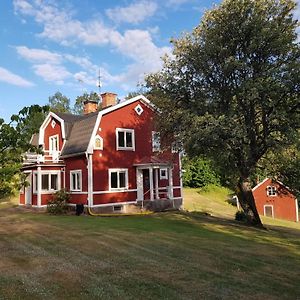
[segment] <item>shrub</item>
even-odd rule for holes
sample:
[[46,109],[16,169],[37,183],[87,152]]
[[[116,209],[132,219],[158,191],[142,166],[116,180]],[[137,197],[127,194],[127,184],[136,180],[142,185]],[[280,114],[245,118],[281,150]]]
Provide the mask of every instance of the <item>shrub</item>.
[[67,208],[67,204],[70,198],[70,194],[63,189],[59,191],[58,191],[54,194],[53,199],[48,202],[47,207],[47,212],[53,214],[62,214],[66,213]]
[[184,186],[187,186],[195,188],[200,188],[211,184],[214,185],[219,185],[220,181],[219,177],[213,169],[212,164],[210,160],[204,159],[201,157],[196,157],[192,159],[185,157],[183,160],[183,168],[185,171],[183,175],[183,182]]

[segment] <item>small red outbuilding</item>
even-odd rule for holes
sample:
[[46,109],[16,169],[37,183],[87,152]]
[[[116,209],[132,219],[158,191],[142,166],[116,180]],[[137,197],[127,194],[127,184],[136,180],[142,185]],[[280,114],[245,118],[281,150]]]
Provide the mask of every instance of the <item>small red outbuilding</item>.
[[295,196],[288,187],[287,187],[282,183],[276,180],[267,178],[253,188],[253,195],[255,199],[256,206],[259,214],[270,217],[299,222],[299,210],[298,201]]

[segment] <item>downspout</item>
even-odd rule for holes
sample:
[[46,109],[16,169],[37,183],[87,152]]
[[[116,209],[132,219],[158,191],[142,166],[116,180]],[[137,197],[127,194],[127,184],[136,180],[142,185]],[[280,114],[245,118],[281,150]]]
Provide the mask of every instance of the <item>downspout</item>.
[[88,206],[90,209],[93,205],[93,167],[92,154],[88,154],[86,151],[87,162],[88,176]]

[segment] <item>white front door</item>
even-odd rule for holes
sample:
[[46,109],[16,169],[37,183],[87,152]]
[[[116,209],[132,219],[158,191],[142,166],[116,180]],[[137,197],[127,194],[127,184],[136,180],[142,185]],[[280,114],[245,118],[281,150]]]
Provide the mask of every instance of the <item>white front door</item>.
[[27,181],[29,185],[25,187],[25,204],[27,205],[31,205],[32,203],[32,186],[31,173],[27,175],[26,181]]
[[143,191],[143,170],[141,169],[137,169],[136,172],[137,188],[137,200],[144,200]]

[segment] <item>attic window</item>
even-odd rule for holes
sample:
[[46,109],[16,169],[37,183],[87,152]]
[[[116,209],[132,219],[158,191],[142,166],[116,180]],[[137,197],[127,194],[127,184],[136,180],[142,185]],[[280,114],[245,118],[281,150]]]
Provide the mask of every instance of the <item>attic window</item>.
[[95,138],[94,145],[94,149],[99,150],[103,150],[103,140],[98,134]]
[[267,186],[267,195],[270,196],[276,196],[277,194],[276,187],[274,186]]
[[56,124],[55,120],[52,120],[51,125],[52,128],[54,128]]
[[143,112],[144,111],[140,104],[138,104],[135,108],[136,113],[139,115],[141,115]]

